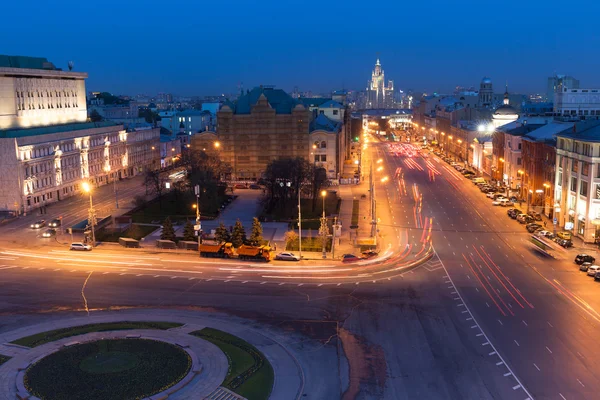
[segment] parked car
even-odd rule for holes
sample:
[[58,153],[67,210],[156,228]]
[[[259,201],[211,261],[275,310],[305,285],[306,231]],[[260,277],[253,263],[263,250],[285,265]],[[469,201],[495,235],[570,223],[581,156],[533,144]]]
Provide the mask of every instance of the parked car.
[[54,219],[49,222],[48,226],[53,228],[60,227],[62,223],[62,220],[58,218],[56,219]]
[[275,260],[290,261],[300,261],[300,257],[290,252],[280,252],[275,256]]
[[516,219],[518,215],[522,214],[522,211],[516,208],[512,208],[508,210],[508,214],[512,219]]
[[42,233],[42,237],[48,238],[56,235],[56,229],[50,228],[48,229]]
[[258,185],[256,184],[252,184],[248,187],[251,189],[258,190],[262,188]]
[[583,253],[579,253],[581,254],[577,254],[574,260],[575,263],[579,265],[583,264],[585,262],[593,263],[595,262],[595,258],[593,256]]
[[530,223],[526,225],[526,228],[529,233],[533,233],[537,230],[540,230],[544,228],[540,225],[535,223]]
[[514,205],[514,203],[510,200],[505,198],[500,201],[502,207],[506,207]]
[[556,237],[555,236],[554,240],[556,243],[565,248],[569,248],[573,246],[572,241],[567,239],[563,239]]
[[592,266],[588,267],[587,274],[589,276],[595,276],[597,272],[600,272],[600,266],[596,265],[590,265]]
[[342,262],[346,263],[348,262],[352,262],[359,261],[360,259],[360,258],[352,254],[344,254],[342,257]]
[[495,206],[500,206],[502,204],[502,200],[507,200],[505,199],[499,198],[501,199],[499,199],[492,201],[492,205]]
[[554,233],[551,232],[546,230],[543,230],[536,232],[537,237],[538,236],[545,237],[551,239],[552,239],[555,237]]
[[594,280],[596,281],[600,281],[600,272],[596,272],[596,274],[594,276]]
[[585,262],[581,264],[579,268],[580,271],[587,272],[588,270],[592,265],[592,263],[590,262]]
[[237,189],[245,189],[248,187],[244,184],[235,184],[234,188]]
[[557,233],[557,237],[567,240],[571,240],[572,236],[571,232],[566,231],[562,231],[562,232]]
[[489,191],[486,193],[486,197],[493,199],[495,194],[494,192],[490,191]]
[[30,225],[30,227],[33,229],[39,229],[45,226],[46,226],[46,224],[45,220],[39,220]]
[[528,214],[529,215],[535,219],[537,221],[541,221],[542,219],[540,214],[534,211],[529,211]]
[[530,216],[526,214],[519,214],[519,217],[518,215],[517,219],[521,224],[528,224],[534,222],[534,219]]
[[87,251],[91,251],[93,246],[79,242],[75,242],[70,244],[70,250]]

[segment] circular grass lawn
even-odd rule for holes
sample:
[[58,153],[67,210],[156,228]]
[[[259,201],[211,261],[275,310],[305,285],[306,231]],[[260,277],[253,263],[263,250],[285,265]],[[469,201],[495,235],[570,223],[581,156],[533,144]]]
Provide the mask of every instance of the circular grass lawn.
[[112,340],[100,340],[72,346],[51,354],[37,362],[26,371],[24,382],[30,393],[43,400],[112,400],[141,399],[163,391],[172,386],[186,376],[191,367],[191,359],[187,353],[179,347],[163,342],[144,339],[116,339]]

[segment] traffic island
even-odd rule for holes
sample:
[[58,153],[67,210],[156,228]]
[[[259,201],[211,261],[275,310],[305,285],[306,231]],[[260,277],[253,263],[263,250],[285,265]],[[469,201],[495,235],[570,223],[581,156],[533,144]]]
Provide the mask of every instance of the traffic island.
[[226,356],[229,363],[229,367],[228,372],[222,384],[222,386],[248,399],[255,400],[267,400],[271,393],[274,381],[274,374],[272,366],[263,354],[254,346],[238,337],[216,329],[210,328],[205,328],[201,330],[190,332],[190,334],[199,337],[212,343],[218,347]]
[[67,399],[106,400],[137,399],[145,398],[164,391],[183,379],[191,369],[192,359],[186,351],[176,345],[154,340],[132,338],[128,339],[111,339],[94,341],[81,344],[73,344],[43,358],[35,363],[25,372],[24,385],[28,392],[41,399]]
[[0,354],[0,365],[1,365],[9,360],[12,357],[5,356]]
[[178,323],[155,321],[125,321],[121,322],[116,322],[89,324],[64,328],[43,332],[17,339],[11,342],[13,344],[33,348],[47,343],[74,336],[95,332],[115,331],[139,329],[149,329],[166,330],[182,326],[184,324]]

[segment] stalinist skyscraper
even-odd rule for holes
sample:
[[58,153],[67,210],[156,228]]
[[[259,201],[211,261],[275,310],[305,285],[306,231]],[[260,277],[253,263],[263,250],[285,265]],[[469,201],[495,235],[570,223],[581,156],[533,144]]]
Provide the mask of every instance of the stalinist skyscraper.
[[372,72],[371,80],[368,82],[366,107],[367,109],[390,108],[394,108],[394,90],[393,81],[389,80],[386,87],[384,73],[379,58],[378,58],[376,62],[374,70]]

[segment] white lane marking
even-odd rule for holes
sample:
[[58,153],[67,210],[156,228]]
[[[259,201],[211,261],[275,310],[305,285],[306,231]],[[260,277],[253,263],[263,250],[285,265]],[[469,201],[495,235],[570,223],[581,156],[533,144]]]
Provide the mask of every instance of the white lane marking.
[[514,339],[515,344],[520,347],[519,343],[515,340]]
[[503,325],[502,321],[498,319],[497,321],[502,325]]
[[564,400],[568,400],[560,393],[559,392],[560,397]]
[[170,280],[171,279],[175,279],[178,277],[176,276],[171,276]]
[[160,276],[161,275],[154,275],[153,278],[156,278]]
[[585,386],[578,378],[577,380],[582,387],[586,387]]
[[540,368],[535,364],[537,363],[533,363],[534,367],[539,371],[541,371]]
[[17,266],[7,266],[3,267],[0,267],[0,270],[8,269],[17,268]]
[[195,277],[190,277],[192,278],[188,278],[189,281],[196,279]]
[[522,386],[520,385],[515,385],[517,386],[513,386],[513,390],[516,390],[520,388]]
[[525,323],[525,326],[529,326],[528,325],[523,319],[522,321],[524,325]]
[[497,362],[496,365],[499,366],[505,364],[501,361],[499,362]]
[[552,352],[547,345],[546,348],[549,352],[551,355],[552,353]]
[[490,356],[498,354],[494,351],[492,353],[491,351],[488,355]]
[[549,322],[547,320],[548,325],[551,327],[553,327],[553,325]]
[[266,284],[268,282],[265,281],[263,282],[261,282],[260,285]]

